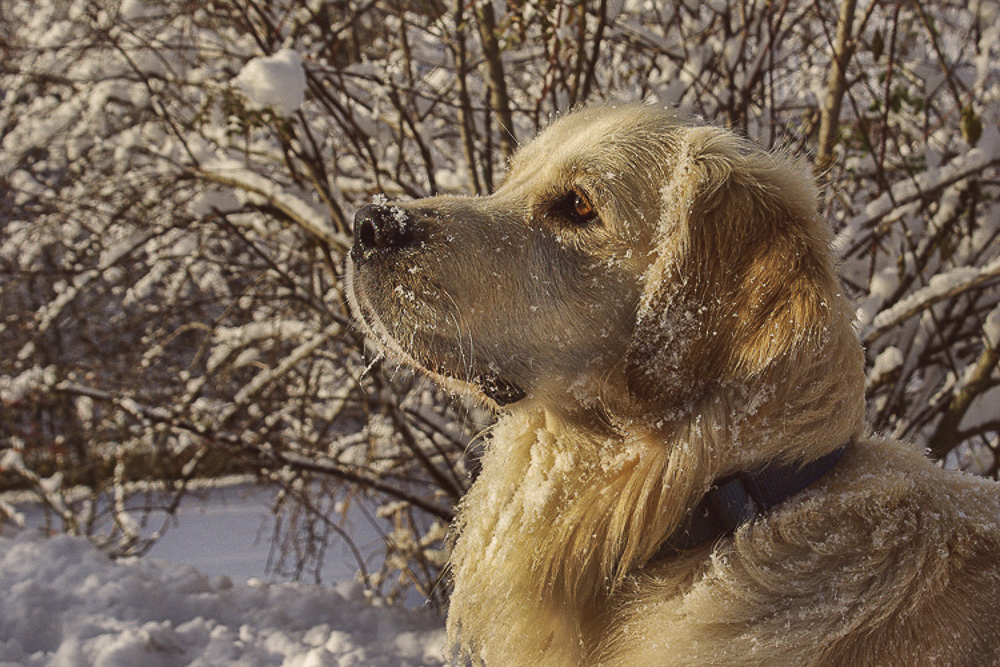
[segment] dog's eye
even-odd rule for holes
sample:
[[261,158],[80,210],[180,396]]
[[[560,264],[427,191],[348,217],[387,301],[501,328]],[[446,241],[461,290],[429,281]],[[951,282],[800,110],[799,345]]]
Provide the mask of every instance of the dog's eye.
[[579,191],[575,191],[573,204],[575,216],[579,219],[588,222],[596,216],[596,211],[587,197]]
[[579,188],[575,188],[555,202],[554,212],[566,218],[575,225],[580,226],[588,225],[598,217],[597,211],[586,194]]

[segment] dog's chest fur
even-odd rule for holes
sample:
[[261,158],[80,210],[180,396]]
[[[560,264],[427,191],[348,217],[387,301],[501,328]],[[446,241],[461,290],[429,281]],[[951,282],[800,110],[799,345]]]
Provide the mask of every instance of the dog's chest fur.
[[[509,655],[538,656],[577,631],[571,626],[580,619],[567,618],[563,587],[569,582],[560,581],[590,554],[572,553],[576,547],[594,548],[579,544],[592,519],[581,506],[582,496],[604,487],[603,478],[614,474],[614,467],[627,464],[630,452],[611,453],[612,443],[591,442],[589,448],[556,434],[542,412],[531,415],[510,416],[495,426],[480,477],[461,505],[458,523],[460,534],[451,558],[455,587],[449,615],[452,636],[466,642],[471,639],[479,645],[488,664],[501,664]],[[492,628],[504,628],[502,643],[491,641]],[[581,579],[596,577],[597,572],[577,573]]]
[[[480,655],[489,664],[509,664],[514,655],[519,663],[534,656],[549,664],[578,664],[583,650],[579,637],[587,635],[607,600],[607,592],[623,579],[629,564],[649,555],[672,514],[661,506],[669,497],[671,457],[665,448],[652,448],[642,441],[568,430],[545,411],[509,414],[495,426],[480,476],[460,507],[456,528],[459,534],[451,559],[454,589],[449,615],[450,636],[463,650]],[[682,494],[688,485],[679,483]]]

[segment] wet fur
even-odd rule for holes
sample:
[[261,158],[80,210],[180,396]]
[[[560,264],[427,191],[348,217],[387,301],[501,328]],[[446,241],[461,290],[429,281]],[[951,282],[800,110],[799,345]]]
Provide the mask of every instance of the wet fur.
[[[1000,495],[992,482],[941,470],[908,444],[868,436],[863,427],[863,356],[832,266],[829,228],[816,214],[816,195],[807,167],[784,155],[768,154],[722,130],[688,124],[669,112],[645,106],[588,108],[563,117],[517,153],[504,184],[488,198],[436,197],[397,206],[419,243],[347,266],[352,308],[387,352],[458,390],[483,396],[497,379],[523,390],[526,397],[502,409],[484,454],[481,473],[459,508],[450,571],[454,588],[447,626],[459,659],[496,665],[982,665],[1000,662]],[[671,559],[649,560],[716,478],[769,461],[814,459],[850,441],[847,453],[834,472],[729,538]],[[562,202],[575,187],[586,193],[601,217],[594,225],[573,225]]]

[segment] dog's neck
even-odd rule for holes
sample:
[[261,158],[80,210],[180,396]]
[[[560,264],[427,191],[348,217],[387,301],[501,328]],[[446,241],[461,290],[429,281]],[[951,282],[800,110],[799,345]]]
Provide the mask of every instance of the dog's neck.
[[535,654],[550,664],[586,662],[586,637],[602,635],[599,629],[584,626],[599,617],[627,576],[645,566],[717,478],[773,460],[810,461],[836,449],[860,428],[860,412],[853,398],[838,390],[837,379],[799,362],[793,371],[775,369],[776,374],[796,381],[754,391],[738,386],[728,387],[684,418],[658,422],[620,421],[600,430],[559,416],[527,398],[497,423],[484,457],[481,474],[460,506],[451,561],[454,586],[448,622],[451,642],[468,656],[480,656],[489,664],[508,664]]
[[841,460],[849,442],[841,447],[817,459],[806,462],[783,463],[775,461],[753,470],[745,471],[717,480],[690,513],[685,522],[666,539],[652,559],[652,562],[671,557],[732,534],[743,525],[751,522],[776,506],[803,491],[832,471]]

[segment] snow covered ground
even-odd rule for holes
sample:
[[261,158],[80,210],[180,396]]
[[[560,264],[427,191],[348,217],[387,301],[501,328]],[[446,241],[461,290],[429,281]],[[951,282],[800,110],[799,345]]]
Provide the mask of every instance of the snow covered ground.
[[149,557],[111,561],[83,539],[61,536],[43,539],[30,532],[0,535],[0,665],[106,666],[255,665],[321,666],[326,665],[443,665],[443,621],[430,610],[372,606],[360,585],[350,581],[350,561],[331,562],[323,573],[349,583],[315,585],[265,580],[270,520],[258,490],[240,486],[191,505]]

